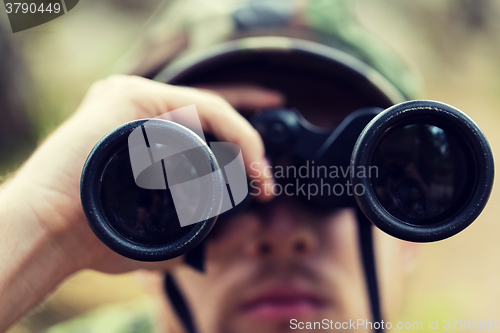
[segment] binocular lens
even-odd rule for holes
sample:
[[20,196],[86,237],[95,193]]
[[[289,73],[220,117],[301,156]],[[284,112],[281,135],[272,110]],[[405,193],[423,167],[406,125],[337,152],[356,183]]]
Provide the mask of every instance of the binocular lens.
[[170,259],[185,253],[195,247],[207,236],[214,224],[222,205],[224,180],[215,155],[199,136],[184,126],[166,120],[153,119],[134,121],[119,127],[107,135],[96,145],[85,163],[81,180],[81,198],[84,211],[90,226],[96,235],[109,247],[116,252],[130,258],[143,261],[156,261]]
[[[140,187],[135,183],[127,147],[125,147],[116,152],[115,156],[107,163],[103,171],[101,182],[101,198],[105,216],[111,221],[118,221],[112,225],[117,232],[129,240],[144,243],[159,244],[181,238],[192,226],[181,227],[179,221],[170,189],[145,189]],[[185,161],[185,167],[192,168],[189,161]]]
[[362,195],[355,195],[356,200],[367,217],[382,230],[396,237],[411,241],[427,242],[439,240],[452,236],[467,227],[479,215],[486,204],[492,188],[494,172],[492,152],[484,135],[474,122],[462,112],[448,105],[432,101],[412,101],[396,105],[380,113],[366,126],[357,141],[352,154],[351,165],[354,170],[361,168],[375,170],[370,177],[359,177],[354,173],[352,186],[362,186],[365,190]]
[[377,198],[381,205],[393,216],[409,223],[419,225],[430,225],[438,223],[444,216],[452,214],[458,203],[464,193],[467,177],[473,166],[468,167],[466,155],[460,141],[453,133],[436,126],[425,124],[411,124],[392,131],[383,137],[373,153],[372,164],[379,173],[372,178],[372,184]]

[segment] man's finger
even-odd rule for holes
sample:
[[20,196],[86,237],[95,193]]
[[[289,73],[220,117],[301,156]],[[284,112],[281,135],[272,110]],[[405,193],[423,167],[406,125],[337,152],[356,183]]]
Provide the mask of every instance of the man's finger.
[[239,84],[235,85],[222,85],[202,86],[196,87],[219,95],[235,108],[244,113],[255,111],[257,109],[276,108],[284,105],[285,101],[284,95],[280,92],[248,84]]
[[271,196],[269,188],[272,181],[265,169],[266,163],[264,155],[264,147],[261,137],[245,118],[240,114],[225,100],[220,96],[194,88],[173,86],[137,77],[129,77],[119,76],[104,81],[94,92],[98,94],[100,98],[110,99],[110,95],[115,95],[113,100],[120,100],[128,108],[121,108],[119,104],[115,107],[110,106],[110,111],[115,113],[116,122],[120,122],[127,119],[153,118],[166,113],[165,119],[168,119],[168,112],[192,104],[196,106],[200,119],[203,131],[214,134],[218,140],[236,143],[241,149],[247,174],[252,179],[258,180],[257,185],[261,190],[261,194],[257,197],[265,200]]

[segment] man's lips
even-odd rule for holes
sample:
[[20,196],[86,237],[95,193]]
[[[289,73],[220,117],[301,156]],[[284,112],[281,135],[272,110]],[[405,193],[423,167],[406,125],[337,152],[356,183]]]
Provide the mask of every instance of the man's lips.
[[326,305],[327,301],[315,293],[292,287],[279,287],[277,288],[271,288],[259,293],[241,306],[241,310],[244,315],[259,319],[287,319],[305,316],[315,313],[323,309]]

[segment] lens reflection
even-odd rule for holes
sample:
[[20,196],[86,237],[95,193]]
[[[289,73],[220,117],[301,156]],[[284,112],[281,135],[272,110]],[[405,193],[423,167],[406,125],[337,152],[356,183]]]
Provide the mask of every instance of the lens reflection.
[[[140,188],[135,184],[127,146],[117,152],[105,167],[101,181],[101,195],[103,208],[108,220],[113,222],[112,227],[125,238],[139,243],[154,244],[166,243],[177,240],[188,233],[195,225],[181,227],[179,221],[170,190],[153,190]],[[178,164],[171,169],[180,168],[194,172],[192,164],[188,161],[179,159]]]
[[439,127],[426,124],[413,124],[389,132],[381,141],[375,151],[372,160],[372,165],[378,167],[378,175],[371,180],[378,200],[387,211],[395,217],[412,224],[421,225],[431,225],[436,223],[444,216],[454,212],[464,190],[468,171],[467,161],[459,140],[451,131],[446,131]]

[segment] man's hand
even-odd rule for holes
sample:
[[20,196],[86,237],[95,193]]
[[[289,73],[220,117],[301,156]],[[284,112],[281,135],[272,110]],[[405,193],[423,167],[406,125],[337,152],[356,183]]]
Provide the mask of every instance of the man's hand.
[[247,172],[258,172],[248,166],[255,161],[261,168],[261,184],[270,184],[263,169],[266,165],[262,140],[246,119],[233,109],[247,110],[276,107],[282,104],[282,96],[278,93],[249,86],[205,87],[201,89],[172,86],[137,77],[117,76],[99,82],[93,85],[76,113],[52,134],[14,176],[1,188],[0,197],[0,322],[0,331],[4,330],[50,292],[59,283],[70,274],[82,268],[93,268],[104,272],[119,273],[141,268],[158,269],[168,269],[180,263],[179,258],[159,263],[142,263],[119,256],[102,244],[91,231],[86,222],[81,206],[79,193],[80,177],[85,160],[96,143],[108,132],[129,121],[145,118],[152,118],[178,108],[192,104],[196,105],[204,131],[214,134],[219,140],[237,143],[241,148]]

